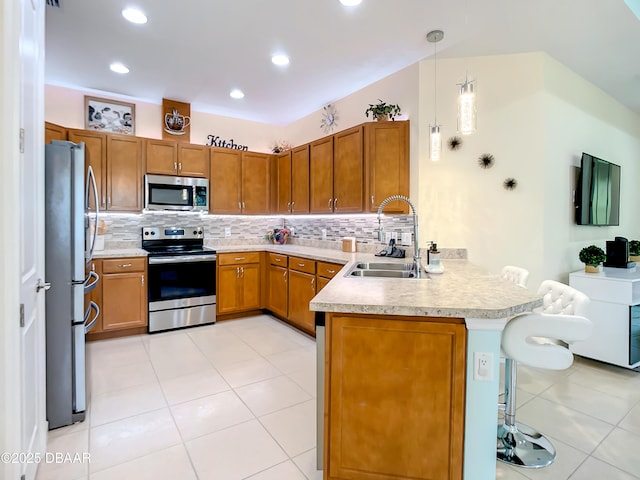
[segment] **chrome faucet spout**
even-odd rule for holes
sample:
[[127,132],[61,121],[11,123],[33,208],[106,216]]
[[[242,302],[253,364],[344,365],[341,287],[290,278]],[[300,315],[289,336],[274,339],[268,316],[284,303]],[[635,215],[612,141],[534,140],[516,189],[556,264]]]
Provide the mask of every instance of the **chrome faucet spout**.
[[413,259],[416,278],[420,278],[422,276],[421,267],[421,263],[418,233],[418,218],[416,208],[408,197],[401,195],[393,195],[383,200],[380,204],[377,212],[378,220],[378,240],[382,242],[384,241],[384,233],[381,222],[381,215],[384,207],[389,203],[393,201],[402,201],[408,204],[411,208],[413,220],[414,240],[414,254]]

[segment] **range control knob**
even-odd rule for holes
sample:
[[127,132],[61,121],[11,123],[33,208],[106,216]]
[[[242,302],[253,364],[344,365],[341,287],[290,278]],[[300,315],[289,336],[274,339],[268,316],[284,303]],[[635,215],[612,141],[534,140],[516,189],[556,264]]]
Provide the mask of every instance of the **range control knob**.
[[199,232],[196,230],[194,230],[193,233],[195,235],[197,235]]
[[151,234],[152,236],[155,235],[155,231],[151,231]]
[[150,232],[146,231],[145,230],[144,235],[149,235],[149,233]]

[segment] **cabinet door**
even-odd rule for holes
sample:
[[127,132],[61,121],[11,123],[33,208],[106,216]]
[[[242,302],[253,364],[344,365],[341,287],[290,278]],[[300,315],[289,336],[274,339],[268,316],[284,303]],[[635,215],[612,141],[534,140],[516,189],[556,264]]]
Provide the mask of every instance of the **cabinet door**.
[[466,354],[466,332],[464,323],[447,323],[375,316],[332,314],[327,320],[327,351],[328,401],[325,407],[328,425],[326,478],[360,480],[378,478],[458,480],[462,479],[464,422]]
[[220,314],[232,313],[237,311],[241,303],[240,274],[239,266],[230,265],[218,266],[218,278],[217,285],[218,289],[217,298],[217,313]]
[[298,327],[307,332],[313,334],[315,333],[315,312],[309,310],[309,303],[316,293],[315,275],[296,271],[289,269],[289,288],[288,317],[290,321]]
[[106,274],[101,278],[102,286],[102,298],[103,302],[101,306],[102,324],[103,331],[107,331],[147,326],[147,292],[144,272],[132,272],[118,274]]
[[219,148],[210,148],[210,213],[233,214],[241,214],[240,198],[241,178],[241,160],[242,152],[229,149]]
[[242,154],[242,185],[241,189],[242,213],[249,214],[262,214],[269,213],[269,200],[270,190],[269,186],[270,178],[270,155],[244,151]]
[[49,122],[45,122],[45,144],[49,144],[53,140],[67,140],[67,129],[63,127]]
[[309,156],[309,144],[293,149],[291,153],[291,213],[305,214],[309,212]]
[[152,174],[175,175],[177,172],[177,142],[151,139],[145,139],[145,146],[146,172]]
[[142,139],[137,137],[125,135],[108,135],[107,140],[107,209],[116,211],[141,211],[143,206],[143,197],[142,193],[143,183],[142,150]]
[[242,294],[241,310],[253,310],[261,308],[261,293],[260,270],[260,264],[247,264],[240,266],[240,271]]
[[317,293],[321,291],[330,281],[330,279],[318,276],[317,277]]
[[358,213],[363,211],[364,182],[363,151],[363,127],[359,126],[334,134],[334,173],[333,177],[334,213]]
[[[365,124],[365,162],[367,194],[365,211],[376,212],[380,203],[386,198],[393,195],[400,195],[409,196],[409,172],[410,168],[409,141],[409,121],[396,121],[392,122],[374,122]],[[388,204],[383,210],[387,213],[408,213],[408,205],[403,202],[396,201]]]
[[311,143],[309,157],[309,177],[310,213],[333,213],[333,137],[331,136]]
[[208,178],[209,172],[209,150],[208,146],[185,143],[178,143],[178,174],[182,176]]
[[287,287],[288,283],[288,269],[273,265],[269,265],[268,280],[267,309],[276,314],[284,318],[287,317],[288,291]]
[[276,158],[277,169],[276,200],[276,213],[283,214],[291,213],[291,188],[292,184],[291,173],[291,152],[285,152],[287,153],[277,155]]
[[[107,152],[107,136],[105,133],[88,130],[69,130],[68,135],[69,140],[75,143],[85,142],[85,167],[91,166],[96,178],[100,202],[99,208],[104,211],[107,206],[107,168],[106,164]],[[95,206],[92,197],[90,197],[90,208],[95,211]]]

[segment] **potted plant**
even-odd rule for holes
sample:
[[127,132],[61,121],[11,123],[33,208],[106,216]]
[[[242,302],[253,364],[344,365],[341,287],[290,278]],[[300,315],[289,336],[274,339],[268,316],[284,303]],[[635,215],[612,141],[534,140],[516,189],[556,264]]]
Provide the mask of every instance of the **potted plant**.
[[400,115],[401,111],[400,106],[393,104],[387,104],[379,98],[379,103],[374,105],[375,104],[369,104],[369,107],[365,110],[365,114],[368,118],[370,112],[372,115],[374,120],[379,121],[385,121],[389,119],[394,120],[395,116]]
[[640,262],[640,241],[636,240],[631,240],[629,243],[629,261]]
[[606,258],[605,251],[604,253],[603,249],[595,245],[591,245],[586,247],[585,247],[580,251],[579,256],[580,261],[585,264],[585,272],[590,273],[599,273],[599,266]]

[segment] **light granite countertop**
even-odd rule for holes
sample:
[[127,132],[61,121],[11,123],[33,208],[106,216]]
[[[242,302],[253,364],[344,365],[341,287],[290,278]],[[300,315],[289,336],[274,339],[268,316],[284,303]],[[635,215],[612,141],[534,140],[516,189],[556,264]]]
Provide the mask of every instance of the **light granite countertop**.
[[[362,277],[344,277],[353,263],[377,261],[407,263],[412,261],[411,256],[401,259],[381,258],[369,253],[347,253],[340,250],[292,244],[280,245],[265,244],[237,245],[219,245],[208,243],[208,247],[214,248],[218,253],[252,251],[264,251],[299,256],[316,260],[346,265],[311,302],[310,309],[314,311],[392,315],[451,317],[490,319],[504,318],[528,311],[542,304],[542,299],[533,292],[517,286],[486,270],[463,259],[442,259],[445,270],[443,274],[428,274],[427,278],[413,279]],[[108,258],[146,256],[146,252],[140,248],[117,248],[93,252],[95,258]]]

